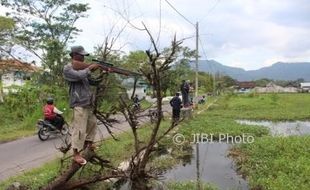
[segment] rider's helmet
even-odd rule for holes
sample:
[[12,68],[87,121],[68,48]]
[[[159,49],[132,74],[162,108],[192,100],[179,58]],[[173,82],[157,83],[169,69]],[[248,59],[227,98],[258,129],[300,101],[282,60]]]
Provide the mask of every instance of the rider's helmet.
[[52,97],[48,97],[46,103],[50,105],[53,104],[54,101]]

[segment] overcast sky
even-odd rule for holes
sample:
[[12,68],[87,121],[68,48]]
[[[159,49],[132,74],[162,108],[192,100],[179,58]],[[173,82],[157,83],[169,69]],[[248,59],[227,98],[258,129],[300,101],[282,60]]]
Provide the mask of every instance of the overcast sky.
[[[310,2],[307,0],[168,0],[187,20],[182,17],[174,10],[169,6],[166,0],[91,0],[78,2],[88,2],[91,9],[87,12],[89,16],[78,21],[77,26],[83,30],[76,39],[74,44],[82,44],[89,52],[93,51],[93,47],[98,44],[102,43],[105,37],[109,32],[112,26],[116,25],[111,36],[115,36],[126,23],[125,17],[135,26],[140,27],[143,21],[157,40],[159,35],[158,45],[162,48],[169,44],[174,34],[176,34],[178,39],[185,38],[184,45],[195,48],[195,28],[192,24],[199,22],[199,31],[200,35],[199,52],[201,59],[213,59],[226,65],[244,68],[245,70],[256,69],[270,65],[278,61],[291,62],[310,61]],[[117,46],[122,46],[125,52],[132,50],[147,50],[150,46],[149,39],[145,31],[139,31],[135,29],[129,24],[118,39]]]

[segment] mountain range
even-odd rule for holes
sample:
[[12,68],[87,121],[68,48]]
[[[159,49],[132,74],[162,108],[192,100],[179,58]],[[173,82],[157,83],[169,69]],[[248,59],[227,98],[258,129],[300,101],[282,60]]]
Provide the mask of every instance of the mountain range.
[[[276,80],[296,80],[302,78],[306,81],[310,81],[310,62],[301,62],[293,63],[277,62],[270,66],[261,68],[256,70],[250,70],[246,71],[245,69],[234,67],[224,65],[216,61],[212,60],[199,60],[199,71],[202,71],[214,74],[214,73],[218,73],[230,76],[235,79],[239,81],[245,81],[256,80],[260,79],[265,78]],[[195,62],[190,62],[191,68],[195,68]]]

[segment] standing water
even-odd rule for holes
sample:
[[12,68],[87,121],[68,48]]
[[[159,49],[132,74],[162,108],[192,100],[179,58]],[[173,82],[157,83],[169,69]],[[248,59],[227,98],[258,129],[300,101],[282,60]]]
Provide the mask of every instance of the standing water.
[[297,135],[301,135],[310,134],[310,122],[308,121],[283,122],[260,121],[241,120],[237,120],[235,121],[241,124],[252,125],[256,125],[263,126],[269,128],[272,135],[275,136],[280,136],[278,135],[284,136]]
[[[188,180],[197,181],[198,178],[202,182],[207,182],[213,184],[222,190],[247,190],[248,186],[247,182],[238,175],[235,171],[233,161],[227,157],[228,150],[233,145],[218,142],[214,143],[203,143],[193,146],[193,156],[188,164],[182,165],[178,165],[173,169],[166,172],[163,177],[165,177],[165,181],[190,181]],[[197,151],[197,146],[198,148],[199,151]],[[198,167],[196,166],[198,162]],[[196,169],[199,168],[199,170]]]

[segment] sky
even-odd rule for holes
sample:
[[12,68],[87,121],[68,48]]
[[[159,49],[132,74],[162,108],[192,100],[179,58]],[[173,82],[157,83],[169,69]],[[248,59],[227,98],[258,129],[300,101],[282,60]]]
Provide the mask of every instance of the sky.
[[[252,70],[268,66],[280,61],[285,62],[310,62],[310,4],[308,0],[151,0],[88,0],[89,6],[88,17],[78,20],[76,26],[82,30],[74,41],[69,45],[83,45],[87,51],[93,52],[95,46],[102,44],[107,35],[110,39],[117,38],[114,48],[127,52],[137,50],[145,50],[151,47],[150,41],[146,32],[138,30],[143,22],[151,32],[160,49],[168,46],[175,34],[178,39],[185,39],[183,44],[195,50],[195,23],[199,22],[199,51],[200,59],[213,59],[225,65]],[[117,37],[122,28],[124,29],[119,37]],[[75,2],[87,2],[77,0]],[[169,3],[175,8],[172,8]]]

